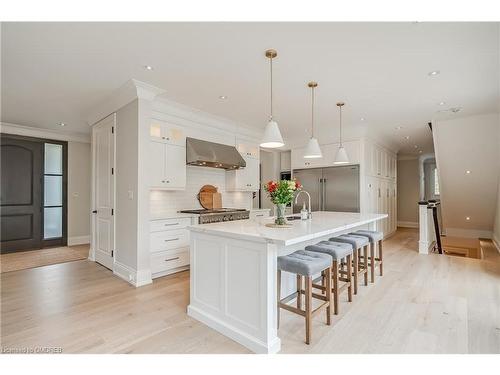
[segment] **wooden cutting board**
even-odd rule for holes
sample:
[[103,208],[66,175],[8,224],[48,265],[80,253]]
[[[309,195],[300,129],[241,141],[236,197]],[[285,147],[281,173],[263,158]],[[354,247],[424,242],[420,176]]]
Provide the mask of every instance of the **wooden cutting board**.
[[216,192],[218,193],[213,193],[212,198],[213,196],[213,209],[218,209],[222,208],[222,198],[221,193],[220,193]]
[[203,208],[208,209],[213,209],[214,207],[214,194],[217,194],[217,188],[211,185],[204,185],[200,190],[198,197],[200,203]]

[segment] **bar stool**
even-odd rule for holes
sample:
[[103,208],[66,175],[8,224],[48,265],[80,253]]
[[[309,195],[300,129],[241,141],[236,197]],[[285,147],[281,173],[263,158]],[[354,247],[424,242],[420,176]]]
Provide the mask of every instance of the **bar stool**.
[[[288,255],[278,257],[277,262],[278,269],[277,274],[277,291],[278,313],[277,321],[279,329],[280,315],[280,308],[284,309],[302,316],[305,318],[306,328],[306,344],[310,344],[311,336],[311,318],[323,308],[326,307],[327,326],[331,324],[331,313],[330,309],[331,303],[331,293],[327,293],[323,296],[312,292],[312,275],[325,272],[327,287],[331,289],[331,271],[332,257],[328,255],[310,251],[300,250]],[[283,302],[289,298],[281,299],[281,271],[292,273],[297,275],[297,308]],[[325,301],[315,309],[312,308],[312,297]],[[305,310],[300,309],[301,294],[305,294]],[[302,290],[301,283],[302,276],[305,278],[305,291]]]
[[[372,282],[374,282],[374,274],[375,274],[374,270],[376,263],[378,263],[380,276],[383,276],[383,234],[382,232],[367,230],[359,230],[351,234],[353,234],[367,237],[369,239],[371,247],[370,253],[371,257],[370,264],[372,278]],[[378,249],[378,257],[377,255],[376,246]]]
[[[366,237],[357,235],[347,235],[345,234],[340,236],[331,238],[329,241],[333,242],[344,243],[348,243],[352,245],[353,249],[353,263],[354,293],[356,296],[358,289],[358,277],[364,274],[364,279],[365,285],[368,285],[368,258],[367,260],[368,252],[369,241]],[[361,263],[361,259],[363,259],[363,263]],[[363,254],[362,256],[361,251]]]
[[[327,254],[331,256],[333,262],[331,266],[332,273],[333,287],[330,291],[324,284],[324,278],[322,278],[322,285],[313,284],[313,287],[329,293],[333,293],[334,314],[338,315],[339,305],[339,293],[340,295],[346,288],[348,292],[348,301],[352,303],[352,273],[351,266],[352,262],[353,246],[347,243],[338,243],[327,241],[322,241],[315,245],[310,245],[305,248],[308,251]],[[339,267],[341,267],[342,261],[345,257],[346,259],[347,268],[346,277],[339,276]],[[345,282],[340,288],[339,286],[339,281]],[[328,279],[327,275],[324,276]]]

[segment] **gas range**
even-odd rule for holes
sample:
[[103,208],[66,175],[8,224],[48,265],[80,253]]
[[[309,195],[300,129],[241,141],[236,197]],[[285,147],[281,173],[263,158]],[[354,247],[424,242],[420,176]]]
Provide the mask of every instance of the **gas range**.
[[239,220],[248,219],[250,214],[249,210],[244,209],[224,208],[218,209],[205,209],[183,210],[179,212],[183,213],[187,213],[200,215],[198,220],[199,224],[214,223],[218,222]]

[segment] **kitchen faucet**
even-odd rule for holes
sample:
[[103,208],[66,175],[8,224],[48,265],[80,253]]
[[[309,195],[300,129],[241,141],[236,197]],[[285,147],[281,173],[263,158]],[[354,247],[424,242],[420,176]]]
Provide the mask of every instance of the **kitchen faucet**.
[[312,218],[311,203],[311,199],[310,195],[307,191],[303,190],[301,190],[296,196],[295,200],[295,204],[297,204],[298,198],[299,197],[301,193],[303,193],[307,194],[308,198],[308,219],[310,219]]

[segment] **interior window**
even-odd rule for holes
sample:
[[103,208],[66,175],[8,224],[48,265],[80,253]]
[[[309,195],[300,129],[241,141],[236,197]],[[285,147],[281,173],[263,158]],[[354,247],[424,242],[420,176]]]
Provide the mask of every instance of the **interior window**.
[[434,168],[434,195],[440,195],[439,185],[437,169],[438,168]]

